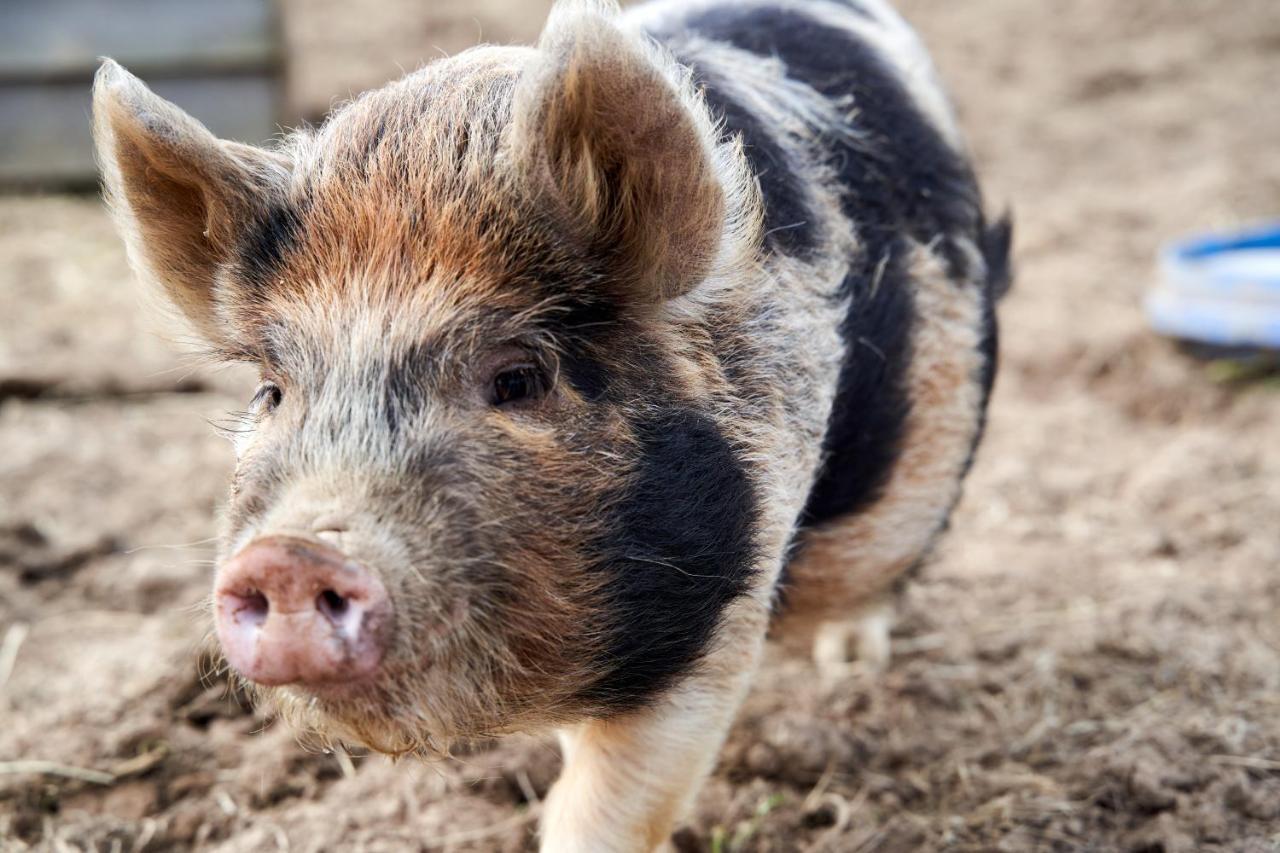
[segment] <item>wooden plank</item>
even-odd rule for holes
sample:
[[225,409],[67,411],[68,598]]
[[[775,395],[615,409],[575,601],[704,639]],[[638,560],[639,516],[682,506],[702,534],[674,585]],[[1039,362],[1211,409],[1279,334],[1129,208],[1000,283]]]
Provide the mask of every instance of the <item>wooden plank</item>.
[[[88,82],[0,85],[0,184],[9,187],[90,185],[97,180],[92,148],[90,86]],[[219,136],[249,143],[263,143],[277,132],[279,88],[275,79],[268,76],[237,76],[220,78],[171,79],[154,81],[153,90],[195,115]]]
[[92,72],[99,56],[110,56],[136,72],[152,76],[170,70],[265,70],[278,62],[276,10],[269,0],[31,0],[0,0],[0,80],[25,81],[80,77]]

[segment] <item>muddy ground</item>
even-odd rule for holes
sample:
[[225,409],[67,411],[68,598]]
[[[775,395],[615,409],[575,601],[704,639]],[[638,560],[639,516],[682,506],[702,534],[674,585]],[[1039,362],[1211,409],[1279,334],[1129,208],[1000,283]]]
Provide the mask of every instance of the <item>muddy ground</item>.
[[[948,541],[906,595],[889,672],[822,686],[803,661],[769,661],[682,839],[688,848],[721,851],[1090,850],[1280,850],[1280,387],[1274,377],[1248,380],[1230,365],[1197,363],[1146,332],[1139,305],[1158,243],[1183,232],[1280,214],[1280,13],[1273,0],[909,1],[906,10],[927,36],[952,87],[995,203],[1017,207],[1019,284],[1001,308],[1005,352],[987,439]],[[550,741],[525,739],[478,746],[455,762],[434,766],[312,753],[199,673],[214,512],[226,483],[232,451],[206,424],[244,405],[248,378],[196,368],[146,320],[117,242],[96,200],[85,198],[0,199],[0,849],[525,850],[559,759]]]

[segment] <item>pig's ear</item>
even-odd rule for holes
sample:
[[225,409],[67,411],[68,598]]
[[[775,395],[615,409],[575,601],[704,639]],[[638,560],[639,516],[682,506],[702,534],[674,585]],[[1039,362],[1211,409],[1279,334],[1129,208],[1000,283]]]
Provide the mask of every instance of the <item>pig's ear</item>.
[[563,1],[555,10],[539,42],[538,58],[521,79],[516,95],[512,128],[517,160],[527,175],[547,183],[556,202],[594,254],[610,257],[616,277],[635,298],[652,303],[680,295],[691,289],[708,270],[718,248],[725,215],[725,196],[713,166],[715,132],[702,109],[671,63],[636,36],[627,36],[593,4]]
[[150,91],[142,82],[111,60],[105,60],[95,78],[93,104],[95,142],[106,194],[134,266],[143,277],[153,281],[186,316],[198,332],[217,347],[229,343],[232,332],[220,316],[218,302],[229,295],[217,293],[218,270],[233,257],[242,228],[258,214],[287,179],[289,165],[283,157],[260,149],[217,139],[198,121]]

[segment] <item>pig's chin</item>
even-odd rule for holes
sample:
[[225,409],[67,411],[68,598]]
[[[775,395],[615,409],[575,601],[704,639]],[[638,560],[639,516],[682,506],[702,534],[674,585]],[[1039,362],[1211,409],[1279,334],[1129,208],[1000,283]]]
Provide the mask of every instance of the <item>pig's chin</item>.
[[273,709],[278,717],[293,729],[301,741],[311,746],[330,748],[339,745],[359,747],[394,756],[413,755],[429,758],[447,757],[452,743],[499,733],[492,720],[482,721],[475,708],[466,709],[447,701],[448,690],[432,690],[425,685],[415,690],[396,689],[394,683],[363,682],[358,684],[341,685],[266,687],[250,684],[250,691],[259,707]]

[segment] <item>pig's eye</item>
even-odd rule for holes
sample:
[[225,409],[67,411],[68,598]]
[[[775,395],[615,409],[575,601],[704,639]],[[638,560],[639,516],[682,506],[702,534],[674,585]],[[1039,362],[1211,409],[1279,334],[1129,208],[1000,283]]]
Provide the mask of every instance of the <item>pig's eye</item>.
[[545,376],[539,368],[533,365],[526,364],[504,369],[495,375],[491,391],[491,400],[494,405],[502,406],[535,400],[545,394],[547,387]]
[[269,381],[264,381],[257,390],[251,404],[251,410],[268,414],[275,411],[280,405],[283,399],[283,391],[276,383]]

